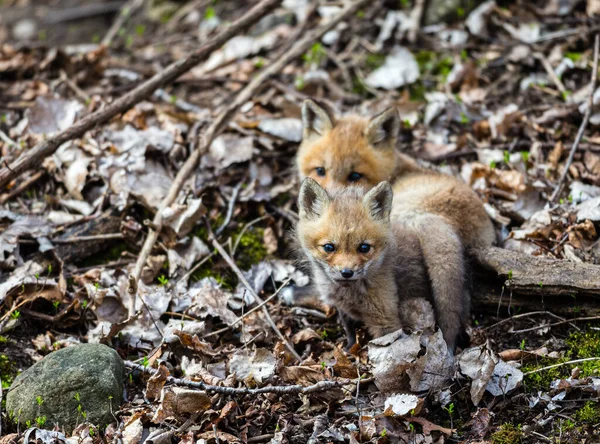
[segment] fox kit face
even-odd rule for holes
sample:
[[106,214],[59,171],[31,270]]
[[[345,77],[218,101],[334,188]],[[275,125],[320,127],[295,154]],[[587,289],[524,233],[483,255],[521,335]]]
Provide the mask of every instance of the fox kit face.
[[380,184],[366,194],[363,187],[351,187],[337,189],[330,194],[313,179],[307,177],[302,184],[299,197],[300,218],[297,229],[298,237],[303,249],[308,255],[313,264],[317,265],[328,278],[337,283],[345,284],[367,278],[369,270],[380,267],[384,260],[385,252],[390,240],[390,214],[392,202],[392,193],[390,185],[386,182]]
[[395,109],[389,109],[369,120],[354,116],[342,118],[337,121],[324,109],[311,100],[306,100],[302,107],[303,130],[303,139],[298,152],[297,163],[301,178],[310,177],[327,189],[337,186],[344,186],[356,184],[371,188],[380,183],[392,179],[396,168],[396,160],[395,145],[400,126],[399,117]]

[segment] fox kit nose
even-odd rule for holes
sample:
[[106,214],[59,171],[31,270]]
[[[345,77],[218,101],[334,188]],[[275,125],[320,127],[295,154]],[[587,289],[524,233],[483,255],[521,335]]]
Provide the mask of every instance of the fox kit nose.
[[354,274],[353,270],[349,269],[342,269],[341,272],[342,277],[346,279],[352,278]]

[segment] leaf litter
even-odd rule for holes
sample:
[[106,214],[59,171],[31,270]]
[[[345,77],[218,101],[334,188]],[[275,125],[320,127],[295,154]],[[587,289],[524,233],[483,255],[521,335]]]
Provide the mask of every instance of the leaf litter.
[[[389,8],[368,7],[332,30],[303,57],[287,67],[249,101],[211,145],[173,205],[163,210],[165,226],[145,267],[136,307],[140,314],[128,318],[128,278],[154,215],[196,140],[194,123],[201,129],[305,26],[310,28],[340,12],[339,5],[316,6],[310,2],[286,2],[248,33],[230,40],[202,64],[119,117],[60,147],[40,168],[45,173],[21,191],[18,187],[36,171],[25,174],[0,195],[0,338],[7,338],[7,355],[24,369],[33,357],[79,342],[105,342],[132,360],[158,370],[151,376],[131,370],[127,402],[118,408],[117,423],[101,432],[131,442],[242,442],[260,436],[263,442],[443,442],[446,438],[497,442],[508,430],[524,442],[538,442],[539,434],[573,440],[589,438],[594,416],[582,413],[598,389],[597,365],[566,362],[600,355],[596,342],[597,324],[567,323],[573,318],[597,315],[597,307],[575,294],[557,306],[539,284],[542,311],[560,311],[560,315],[524,316],[520,310],[539,311],[512,290],[510,278],[498,284],[491,303],[477,293],[484,287],[476,276],[470,347],[453,356],[427,316],[417,332],[399,331],[347,351],[333,309],[305,298],[300,307],[279,302],[308,288],[306,271],[288,255],[298,186],[293,156],[301,136],[300,107],[303,97],[317,97],[348,113],[357,107],[371,115],[393,105],[402,111],[400,146],[423,163],[461,177],[478,192],[496,222],[502,246],[528,254],[579,263],[599,264],[600,153],[596,109],[569,170],[567,187],[555,204],[547,202],[562,171],[590,95],[593,37],[586,27],[598,18],[590,0],[585,8],[573,1],[527,7],[487,1],[418,30],[419,46],[409,44],[413,2],[401,2]],[[224,2],[186,13],[169,31],[174,44],[158,45],[143,29],[162,30],[158,11],[137,12],[108,50],[94,43],[75,50],[60,45],[93,40],[79,24],[82,41],[64,42],[70,37],[52,34],[48,45],[32,46],[9,40],[0,46],[0,76],[9,81],[0,94],[9,105],[2,109],[0,153],[9,163],[25,150],[103,106],[160,68],[149,61],[173,61],[236,17],[236,8]],[[276,335],[254,297],[212,247],[204,222],[224,231],[219,240],[266,306],[278,329],[303,359],[297,362]],[[25,441],[95,440],[87,426],[69,437],[37,428],[25,430]],[[223,388],[267,389],[266,393],[238,395],[211,392],[184,384],[198,382]],[[283,394],[267,390],[298,385],[306,387],[336,381],[332,389]],[[119,222],[105,229],[100,213],[113,209]],[[498,314],[514,316],[508,328],[495,327]],[[585,342],[574,345],[575,326],[587,332]],[[70,243],[90,243],[69,255]],[[3,428],[17,434],[3,412]],[[290,277],[292,285],[271,298]],[[7,32],[7,23],[0,23],[0,36]],[[538,332],[513,333],[533,328]]]

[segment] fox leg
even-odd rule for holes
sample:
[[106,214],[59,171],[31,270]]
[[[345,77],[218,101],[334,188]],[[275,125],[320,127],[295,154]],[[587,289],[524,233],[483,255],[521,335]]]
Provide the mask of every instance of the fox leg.
[[419,215],[411,221],[420,242],[432,289],[435,317],[450,351],[454,351],[458,341],[464,343],[465,325],[469,315],[470,299],[466,284],[464,250],[461,240],[453,228],[440,217],[435,215]]
[[356,320],[339,310],[338,311],[339,318],[347,337],[347,343],[346,350],[350,350],[356,342],[356,337],[357,329],[361,326],[361,322]]

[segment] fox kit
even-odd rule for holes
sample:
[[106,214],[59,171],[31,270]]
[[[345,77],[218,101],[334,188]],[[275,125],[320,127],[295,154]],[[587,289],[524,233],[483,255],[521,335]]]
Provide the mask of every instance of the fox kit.
[[300,218],[296,230],[297,241],[311,266],[313,283],[325,302],[337,308],[348,337],[348,347],[352,346],[355,341],[354,328],[357,322],[362,323],[373,337],[378,337],[405,327],[418,328],[418,319],[411,308],[411,298],[429,298],[430,287],[418,239],[400,223],[392,224],[390,220],[393,199],[390,185],[386,181],[367,192],[363,186],[342,187],[328,192],[315,181],[307,177],[302,184],[298,202]]
[[468,185],[453,177],[422,168],[410,157],[398,152],[395,147],[400,125],[399,115],[395,109],[389,109],[370,119],[352,115],[335,119],[328,111],[311,100],[306,100],[302,108],[303,128],[303,139],[297,154],[297,165],[301,178],[311,177],[327,189],[338,186],[361,185],[369,189],[384,179],[392,182],[394,202],[391,214],[392,221],[400,223],[418,238],[430,281],[437,321],[447,342],[453,343],[470,311],[470,307],[466,281],[465,253],[492,245],[495,237],[493,226],[478,196]]

